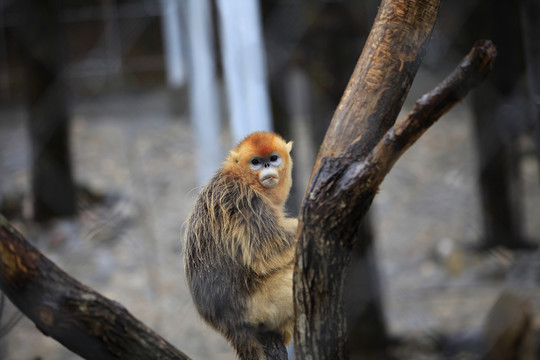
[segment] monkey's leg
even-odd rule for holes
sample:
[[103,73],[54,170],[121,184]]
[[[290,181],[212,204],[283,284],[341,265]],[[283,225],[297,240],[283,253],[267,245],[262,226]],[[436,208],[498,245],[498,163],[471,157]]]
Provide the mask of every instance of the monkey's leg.
[[262,332],[274,332],[280,334],[282,341],[287,345],[293,337],[294,317],[292,286],[292,267],[288,267],[272,275],[259,290],[250,297],[248,304],[248,321],[255,326]]
[[269,360],[282,360],[288,358],[287,350],[283,343],[280,335],[276,333],[270,332],[266,332],[260,333],[257,336],[263,347],[264,351],[264,359]]
[[256,329],[250,326],[244,326],[239,329],[237,328],[226,336],[236,351],[239,359],[242,360],[266,360],[264,353],[265,349],[263,344],[265,338],[259,340],[258,334]]

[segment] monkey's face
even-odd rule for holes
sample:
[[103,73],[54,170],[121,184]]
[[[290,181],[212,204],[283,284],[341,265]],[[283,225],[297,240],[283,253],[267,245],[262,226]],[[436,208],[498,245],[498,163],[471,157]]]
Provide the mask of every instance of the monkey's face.
[[268,188],[272,188],[278,185],[280,178],[278,170],[280,169],[282,162],[281,156],[277,153],[273,153],[268,157],[265,158],[260,156],[256,156],[252,157],[249,163],[250,169],[258,174],[258,180],[263,187]]
[[288,196],[290,188],[292,183],[291,176],[292,161],[285,144],[282,148],[275,148],[270,152],[255,152],[251,154],[243,166],[251,176],[251,183],[270,199],[275,205],[282,206]]
[[292,142],[287,143],[279,136],[271,133],[261,132],[257,132],[248,136],[230,152],[225,167],[228,171],[234,173],[236,178],[249,184],[266,196],[275,204],[281,206],[285,201],[288,195],[292,182],[291,177],[292,161],[289,153],[292,147]]

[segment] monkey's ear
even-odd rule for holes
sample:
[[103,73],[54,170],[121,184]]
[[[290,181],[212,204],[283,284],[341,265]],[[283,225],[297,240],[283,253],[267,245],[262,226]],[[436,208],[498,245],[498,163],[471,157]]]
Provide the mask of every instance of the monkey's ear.
[[287,151],[290,153],[291,150],[293,145],[293,141],[291,141],[287,143],[286,146]]
[[239,155],[238,153],[234,151],[230,151],[228,158],[230,162],[231,161],[235,163],[238,163],[239,161]]

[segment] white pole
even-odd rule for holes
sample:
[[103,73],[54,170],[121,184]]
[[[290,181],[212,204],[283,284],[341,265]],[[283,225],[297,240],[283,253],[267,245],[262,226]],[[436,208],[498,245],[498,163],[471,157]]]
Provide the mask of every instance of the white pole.
[[164,42],[165,60],[167,79],[169,87],[176,89],[180,88],[186,83],[186,73],[182,50],[182,41],[180,21],[180,0],[161,0],[162,20],[162,34]]
[[197,148],[198,183],[203,184],[217,170],[224,158],[219,141],[220,131],[218,85],[215,69],[212,31],[211,12],[209,0],[188,0],[187,21],[189,37],[191,74],[190,83],[190,109],[195,141]]
[[229,112],[233,139],[237,142],[251,132],[261,130],[272,131],[270,100],[268,93],[268,86],[266,70],[266,65],[259,5],[258,0],[217,0],[218,10],[221,25],[220,34]]

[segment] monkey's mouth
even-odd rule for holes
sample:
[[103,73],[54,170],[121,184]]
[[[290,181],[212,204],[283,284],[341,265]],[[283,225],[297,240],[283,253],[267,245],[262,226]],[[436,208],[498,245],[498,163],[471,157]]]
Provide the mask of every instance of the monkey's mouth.
[[264,168],[259,174],[259,180],[263,186],[269,188],[274,187],[278,184],[279,180],[279,175],[277,171],[273,168],[269,167],[271,168]]
[[277,185],[279,181],[278,177],[274,175],[270,174],[265,176],[264,175],[261,179],[261,182],[264,187],[273,187]]

